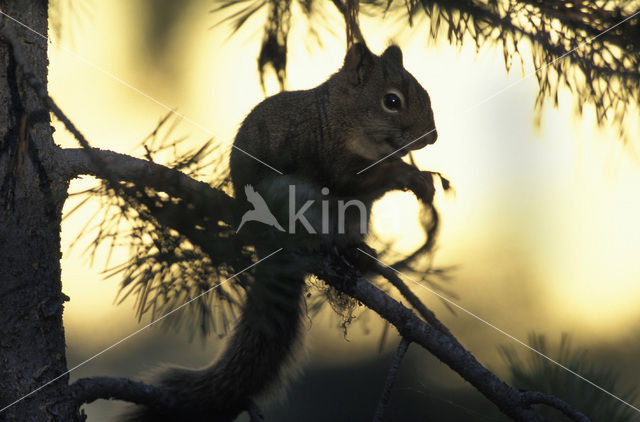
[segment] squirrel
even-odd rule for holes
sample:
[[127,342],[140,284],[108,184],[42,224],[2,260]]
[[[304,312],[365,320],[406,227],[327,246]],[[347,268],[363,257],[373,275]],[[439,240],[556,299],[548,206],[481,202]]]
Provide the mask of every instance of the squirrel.
[[[413,76],[404,68],[401,48],[392,44],[379,56],[372,53],[364,43],[357,43],[349,47],[342,67],[322,84],[310,90],[285,91],[265,99],[250,112],[239,129],[230,156],[230,173],[234,192],[259,192],[275,215],[282,223],[291,186],[295,188],[296,202],[319,199],[334,203],[341,199],[357,200],[364,207],[367,219],[374,201],[391,190],[411,190],[421,201],[431,204],[435,192],[430,174],[402,161],[401,157],[436,141],[437,135],[429,95]],[[250,285],[240,318],[221,356],[205,369],[169,369],[157,376],[156,383],[176,396],[182,408],[174,412],[139,406],[129,417],[129,421],[232,421],[257,398],[271,390],[284,376],[285,368],[290,362],[301,332],[306,275],[302,266],[293,264],[297,258],[294,253],[280,253],[256,266],[255,281]],[[365,246],[363,229],[349,222],[341,221],[347,227],[339,233],[334,213],[327,218],[330,232],[317,237],[322,245],[338,245],[339,250]],[[302,237],[303,249],[312,250],[318,245],[306,242],[314,238],[310,233],[321,231],[321,209],[317,206],[310,208],[311,223],[305,227],[290,225],[288,231],[306,228],[307,234]],[[281,175],[263,163],[276,166]],[[269,252],[257,250],[259,255]]]

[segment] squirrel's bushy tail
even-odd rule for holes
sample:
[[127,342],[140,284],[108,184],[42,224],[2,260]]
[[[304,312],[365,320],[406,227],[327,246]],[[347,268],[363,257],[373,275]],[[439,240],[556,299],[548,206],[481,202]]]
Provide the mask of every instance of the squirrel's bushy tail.
[[131,422],[195,422],[232,421],[244,410],[251,399],[262,394],[279,381],[292,356],[300,331],[302,308],[301,304],[304,288],[304,273],[296,269],[298,265],[284,252],[258,265],[255,280],[248,292],[241,317],[223,353],[211,366],[198,370],[171,368],[160,374],[154,382],[170,391],[177,400],[180,410],[170,411],[139,406],[125,418]]

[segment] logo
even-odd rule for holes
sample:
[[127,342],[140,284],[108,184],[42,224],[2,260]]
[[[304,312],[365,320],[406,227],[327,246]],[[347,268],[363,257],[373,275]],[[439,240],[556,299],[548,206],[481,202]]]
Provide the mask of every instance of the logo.
[[[296,194],[296,185],[288,185],[288,230],[285,230],[271,211],[263,197],[256,191],[252,185],[246,185],[244,190],[248,201],[253,207],[242,216],[241,221],[237,229],[236,234],[248,222],[253,221],[262,223],[275,228],[281,232],[296,233],[296,227],[303,227],[309,234],[315,234],[319,231],[323,234],[335,233],[344,235],[349,227],[349,232],[359,229],[360,234],[366,234],[368,213],[367,209],[363,202],[354,199],[346,201],[329,197],[329,189],[325,187],[318,192],[306,186],[298,189],[298,194]],[[296,207],[296,199],[306,201],[298,210]],[[311,211],[313,225],[305,215],[307,211]],[[351,207],[356,207],[357,213],[346,211]],[[320,207],[316,206],[316,201],[320,201]]]
[[246,212],[242,217],[240,224],[235,232],[238,233],[244,224],[249,221],[257,221],[276,228],[280,231],[284,232],[285,230],[278,222],[274,215],[270,211],[265,201],[260,194],[253,189],[252,185],[245,185],[245,194],[248,201],[253,205],[254,209]]

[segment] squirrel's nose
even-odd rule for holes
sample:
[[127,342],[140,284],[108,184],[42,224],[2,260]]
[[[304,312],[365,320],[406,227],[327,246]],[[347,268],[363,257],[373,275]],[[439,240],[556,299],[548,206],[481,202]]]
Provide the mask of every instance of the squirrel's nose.
[[438,137],[438,134],[436,129],[434,127],[425,137],[425,139],[427,144],[431,144],[435,143]]
[[429,131],[424,133],[415,139],[410,145],[410,149],[414,150],[416,149],[420,149],[428,145],[432,144],[436,141],[438,136],[437,132],[434,128]]
[[419,142],[420,143],[419,148],[435,143],[437,139],[438,135],[438,134],[435,128],[433,128],[428,131],[424,133]]

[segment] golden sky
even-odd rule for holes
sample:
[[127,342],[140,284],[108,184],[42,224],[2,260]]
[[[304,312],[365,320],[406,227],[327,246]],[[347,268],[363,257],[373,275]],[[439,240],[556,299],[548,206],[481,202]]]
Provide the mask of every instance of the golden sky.
[[[453,182],[456,197],[437,197],[444,222],[435,265],[458,265],[451,288],[459,296],[456,302],[523,340],[531,330],[553,334],[568,330],[584,341],[617,340],[626,336],[640,321],[640,267],[636,264],[640,245],[640,166],[628,149],[620,145],[613,129],[597,129],[589,112],[583,119],[574,119],[572,98],[563,91],[559,109],[546,108],[540,129],[533,125],[536,78],[523,79],[519,68],[506,75],[500,51],[484,50],[478,56],[473,47],[457,49],[443,42],[426,45],[427,31],[416,30],[412,35],[395,37],[404,52],[405,66],[431,94],[439,136],[438,142],[415,154],[421,167],[442,172]],[[229,26],[210,27],[217,19],[208,13],[209,1],[196,2],[171,32],[162,64],[148,59],[140,29],[140,1],[91,2],[91,15],[50,47],[50,88],[53,96],[95,146],[129,154],[167,111],[157,102],[173,107],[197,124],[183,121],[178,133],[189,135],[195,144],[211,137],[228,146],[246,113],[263,98],[255,65],[261,37],[250,27],[228,40]],[[63,291],[73,299],[65,308],[65,323],[71,346],[96,350],[129,334],[136,326],[130,302],[116,307],[117,279],[103,280],[104,255],[90,267],[78,247],[69,253],[67,247],[96,208],[91,204],[63,224]],[[343,27],[336,25],[335,36],[322,31],[323,47],[313,43],[296,19],[290,44],[289,89],[301,89],[315,87],[340,66],[344,55]],[[374,228],[395,241],[397,250],[407,251],[421,242],[415,199],[410,194],[393,193],[374,207]],[[509,341],[491,333],[492,343],[485,342],[491,329],[463,314],[453,317],[426,291],[424,298],[468,345],[495,353],[495,346]],[[364,20],[361,25],[372,51],[381,52],[399,27],[379,21]],[[64,146],[77,146],[63,130],[57,130],[56,141]],[[126,258],[126,250],[116,250],[112,263]],[[515,81],[515,85],[483,104],[484,100]],[[88,182],[74,182],[75,191]]]

